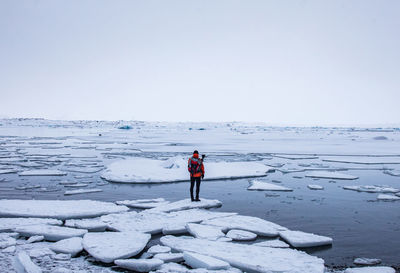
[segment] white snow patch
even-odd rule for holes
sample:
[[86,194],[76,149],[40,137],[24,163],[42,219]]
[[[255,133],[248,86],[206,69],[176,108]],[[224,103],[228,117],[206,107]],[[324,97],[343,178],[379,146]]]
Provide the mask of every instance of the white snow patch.
[[69,254],[73,257],[83,250],[82,242],[82,238],[80,237],[73,237],[67,239],[61,240],[55,243],[50,246],[50,249],[57,253],[62,253]]
[[101,192],[104,190],[100,189],[77,189],[79,190],[74,190],[66,191],[65,190],[64,195],[73,195],[77,194],[92,193]]
[[246,189],[249,190],[253,190],[270,191],[293,191],[293,189],[270,183],[264,182],[257,180],[255,180],[250,182],[250,186]]
[[282,238],[294,247],[312,247],[332,244],[332,238],[324,236],[317,235],[312,233],[308,233],[300,231],[295,231],[287,230],[285,231],[280,231],[279,234],[281,238]]
[[186,264],[193,268],[204,268],[212,270],[215,270],[226,269],[230,267],[229,263],[226,262],[212,257],[196,253],[190,252],[185,251],[183,254],[184,259]]
[[100,218],[95,218],[93,219],[70,219],[65,221],[65,226],[70,227],[82,229],[86,229],[90,232],[103,232],[107,228],[107,224],[101,221]]
[[164,261],[164,263],[175,262],[181,262],[184,260],[183,255],[183,253],[159,253],[154,256],[154,258],[159,259]]
[[155,270],[159,267],[164,263],[162,260],[158,259],[119,259],[114,261],[114,263],[120,267],[138,272],[148,272],[154,270]]
[[230,238],[235,241],[248,241],[255,240],[257,236],[257,234],[248,231],[233,229],[226,234],[226,237]]
[[278,239],[273,239],[275,240],[268,240],[261,242],[252,244],[255,246],[266,247],[284,248],[289,248],[289,245],[283,241],[282,241]]
[[56,226],[50,225],[41,225],[37,225],[23,226],[15,228],[15,231],[19,233],[22,236],[27,237],[35,235],[40,235],[44,236],[45,240],[52,241],[57,241],[68,238],[75,237],[81,237],[89,231],[82,229],[76,229],[65,227]]
[[367,185],[363,186],[344,186],[343,189],[347,190],[351,190],[360,192],[379,193],[395,193],[400,192],[400,189],[394,188],[387,186],[378,186],[370,185]]
[[14,229],[19,226],[34,225],[39,224],[58,225],[62,225],[62,221],[54,219],[44,218],[0,218],[0,232],[5,232],[14,230]]
[[2,249],[7,248],[11,246],[15,246],[16,244],[16,239],[7,235],[3,234],[0,234],[0,249]]
[[395,269],[394,269],[390,267],[378,266],[380,267],[369,267],[353,268],[349,268],[344,271],[344,273],[394,273],[396,272]]
[[92,233],[88,233],[84,236],[83,241],[83,246],[86,251],[97,260],[101,261],[105,263],[110,263],[118,259],[123,259],[131,257],[136,255],[144,249],[151,237],[151,235],[135,231],[128,232],[112,232]]
[[372,165],[375,164],[400,164],[400,158],[396,157],[371,157],[373,156],[367,157],[352,157],[348,156],[344,157],[337,157],[334,156],[330,157],[322,158],[322,161],[331,162],[345,163],[362,164]]
[[31,236],[26,242],[27,243],[33,243],[43,241],[45,239],[44,236],[40,235],[33,235],[35,236]]
[[168,246],[155,245],[151,247],[147,250],[148,253],[153,254],[163,253],[167,253],[171,251],[171,248],[167,247]]
[[197,238],[205,239],[210,240],[216,240],[222,237],[225,237],[225,234],[222,232],[221,227],[212,226],[208,225],[205,225],[190,223],[186,225],[186,227],[187,231],[192,235]]
[[148,210],[150,212],[170,212],[183,210],[204,208],[205,209],[217,207],[221,207],[222,203],[221,202],[217,200],[201,199],[201,201],[197,202],[192,202],[191,199],[184,199],[178,201],[158,206],[152,209]]
[[319,185],[318,185],[311,184],[307,186],[309,189],[314,190],[324,190],[324,187]]
[[354,259],[353,263],[359,265],[376,265],[381,263],[381,259],[371,258],[358,258]]
[[313,171],[306,174],[306,177],[317,178],[333,179],[348,180],[354,180],[359,178],[356,176],[351,175],[338,172],[320,171]]
[[62,176],[67,175],[67,173],[62,171],[56,170],[29,170],[31,171],[27,171],[19,172],[18,175],[21,176]]
[[153,208],[170,203],[171,202],[167,201],[163,198],[158,198],[156,199],[146,199],[132,200],[116,201],[115,203],[118,205],[124,205],[133,208],[144,209],[148,209]]
[[377,200],[388,201],[395,201],[400,200],[400,197],[398,196],[386,194],[380,194],[377,196]]

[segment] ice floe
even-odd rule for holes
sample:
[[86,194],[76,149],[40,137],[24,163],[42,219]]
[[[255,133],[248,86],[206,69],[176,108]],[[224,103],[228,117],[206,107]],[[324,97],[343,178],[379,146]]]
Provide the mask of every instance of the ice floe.
[[322,158],[323,161],[330,162],[346,163],[359,164],[365,164],[369,165],[378,164],[400,164],[400,157],[378,157],[374,156],[356,157],[347,156],[345,157],[337,157],[334,156],[330,157],[326,157]]
[[89,231],[82,229],[77,229],[60,226],[49,225],[45,225],[37,225],[23,226],[15,228],[15,231],[19,233],[21,236],[28,237],[35,235],[40,235],[44,236],[45,240],[52,241],[57,241],[68,238],[75,237],[81,237]]
[[188,237],[175,237],[170,235],[160,238],[161,243],[168,246],[177,251],[184,252],[193,252],[216,258],[224,261],[235,267],[247,272],[265,272],[306,273],[324,273],[324,260],[307,254],[303,252],[287,248],[281,248],[261,247],[249,245],[226,242],[211,241],[207,240]]
[[62,253],[69,254],[73,257],[83,250],[82,242],[82,238],[80,237],[71,237],[73,238],[64,239],[57,242],[51,245],[50,248],[53,251],[57,253]]
[[4,232],[11,231],[15,228],[19,226],[34,225],[40,224],[57,225],[62,225],[62,221],[54,219],[42,218],[1,218],[0,216],[0,232]]
[[154,270],[155,270],[159,267],[164,263],[162,260],[158,259],[119,259],[114,261],[115,264],[122,268],[128,269],[137,272],[148,272]]
[[400,197],[395,195],[384,194],[380,194],[377,196],[377,200],[386,201],[395,201],[400,200]]
[[338,172],[322,171],[311,171],[306,174],[306,177],[317,178],[333,179],[346,180],[353,180],[358,179],[358,177],[353,175],[346,174]]
[[176,262],[181,262],[184,260],[183,255],[182,253],[159,253],[154,256],[154,258],[159,259],[163,261],[165,262],[163,263]]
[[373,258],[358,258],[354,259],[353,263],[359,265],[376,265],[381,263],[381,259]]
[[[187,170],[187,159],[176,157],[165,160],[159,160],[143,158],[134,158],[127,160],[123,160],[111,163],[103,173],[101,177],[111,182],[130,183],[156,183],[171,182],[188,181],[189,177],[189,174]],[[265,176],[268,172],[274,169],[259,162],[207,162],[206,167],[206,180],[239,178]]]
[[187,231],[192,235],[197,238],[205,239],[210,240],[216,240],[222,237],[225,237],[225,234],[221,231],[221,227],[212,226],[190,223],[186,225],[186,227]]
[[202,224],[209,225],[217,226],[223,228],[224,231],[227,231],[231,229],[238,229],[252,232],[258,235],[272,237],[278,236],[279,231],[287,230],[286,228],[276,224],[257,217],[238,215],[232,215],[234,216],[222,217],[203,221]]
[[136,255],[142,251],[145,247],[150,239],[151,235],[139,232],[133,231],[128,232],[111,232],[89,233],[85,234],[83,241],[83,248],[92,256],[97,260],[106,263],[110,263],[118,259],[123,259],[132,257]]
[[193,268],[203,268],[207,269],[214,270],[226,269],[230,267],[230,264],[224,261],[208,256],[196,253],[191,252],[187,252],[185,251],[183,255],[186,264]]
[[34,273],[42,273],[42,271],[39,266],[38,266],[34,263],[33,263],[31,259],[26,252],[22,251],[21,250],[16,256],[14,264],[17,270],[17,272]]
[[50,218],[54,218],[63,220],[67,219],[92,218],[106,214],[122,212],[130,210],[125,206],[119,206],[113,203],[107,202],[88,200],[14,200],[2,199],[0,202],[0,217],[27,217]]
[[273,239],[275,240],[268,240],[252,244],[255,246],[266,247],[284,248],[288,248],[289,246],[288,244],[283,241],[282,241],[278,239]]
[[396,273],[395,269],[394,269],[390,267],[380,266],[376,266],[378,267],[367,267],[353,268],[349,268],[344,271],[344,273]]
[[26,242],[27,244],[32,243],[43,241],[45,239],[44,236],[40,235],[36,235],[29,237],[29,238]]
[[344,186],[343,189],[347,190],[351,190],[360,192],[379,193],[395,193],[400,192],[400,189],[394,188],[387,186],[379,186],[369,185],[366,185],[362,186]]
[[233,229],[227,232],[226,237],[230,238],[235,241],[248,241],[255,240],[257,236],[257,234],[248,231]]
[[400,171],[396,171],[387,170],[383,171],[383,173],[393,176],[399,177],[400,175]]
[[323,186],[311,184],[307,186],[309,189],[314,190],[322,190],[325,188]]
[[96,219],[72,219],[66,220],[64,225],[68,227],[71,227],[81,229],[86,229],[91,232],[100,232],[105,231],[106,227],[107,229],[107,224],[103,222],[98,218],[94,218]]
[[31,170],[29,171],[23,171],[18,173],[19,176],[62,176],[67,175],[67,173],[62,171],[56,170]]
[[249,187],[248,186],[247,190],[252,190],[269,191],[293,191],[293,189],[278,185],[270,183],[264,182],[257,180],[253,180],[255,181],[251,181]]
[[154,254],[163,253],[167,253],[171,251],[171,248],[167,247],[168,246],[155,245],[151,247],[147,250],[147,253]]
[[333,240],[329,237],[317,235],[316,234],[299,231],[285,230],[287,231],[280,231],[279,234],[281,238],[288,242],[291,246],[296,247],[312,247],[332,244]]
[[3,249],[12,246],[16,245],[16,239],[10,236],[4,234],[0,234],[0,249]]
[[171,202],[167,201],[163,198],[158,198],[156,199],[146,199],[132,200],[116,201],[115,203],[119,205],[124,205],[133,208],[144,209],[148,209],[153,208],[170,203]]
[[64,195],[74,195],[78,194],[91,193],[101,192],[104,190],[100,189],[96,189],[95,188],[91,189],[81,189],[66,191],[65,190]]
[[221,207],[222,203],[218,200],[201,199],[201,201],[197,202],[192,202],[191,199],[184,199],[178,201],[165,204],[157,206],[154,208],[147,211],[152,212],[170,212],[183,210],[192,209],[199,209],[201,208],[206,209],[210,208]]

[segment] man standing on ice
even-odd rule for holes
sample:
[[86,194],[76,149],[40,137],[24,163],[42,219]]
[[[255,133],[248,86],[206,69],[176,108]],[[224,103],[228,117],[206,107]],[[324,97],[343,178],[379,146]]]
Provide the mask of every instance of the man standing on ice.
[[[199,159],[199,154],[197,150],[193,151],[193,156],[189,158],[188,163],[188,170],[190,174],[190,181],[191,183],[190,187],[191,201],[200,201],[199,196],[201,179],[204,178],[204,170],[203,159]],[[196,182],[196,199],[194,199],[193,192],[194,185]]]

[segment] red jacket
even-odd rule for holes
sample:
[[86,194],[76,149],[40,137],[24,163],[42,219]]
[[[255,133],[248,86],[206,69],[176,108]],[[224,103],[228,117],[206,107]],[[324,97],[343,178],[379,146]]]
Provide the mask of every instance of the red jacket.
[[198,159],[198,154],[193,154],[193,155],[188,161],[188,170],[190,174],[191,177],[199,177],[204,176],[205,172],[204,170],[204,166],[202,161],[199,157]]

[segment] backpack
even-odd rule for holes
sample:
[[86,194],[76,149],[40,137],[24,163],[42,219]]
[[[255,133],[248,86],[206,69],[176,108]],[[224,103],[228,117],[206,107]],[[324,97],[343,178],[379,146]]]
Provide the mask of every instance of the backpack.
[[201,163],[199,159],[194,158],[190,158],[189,163],[189,170],[192,175],[196,173],[200,173],[201,171]]

